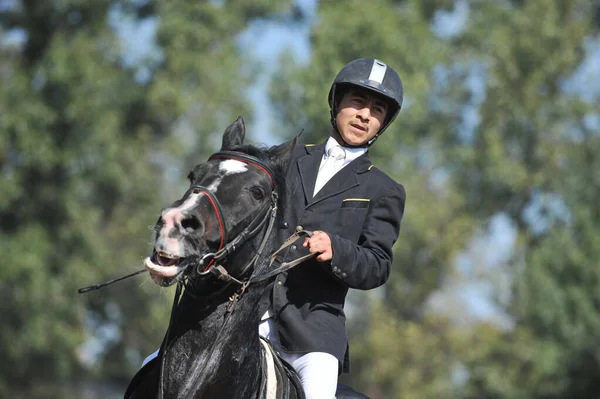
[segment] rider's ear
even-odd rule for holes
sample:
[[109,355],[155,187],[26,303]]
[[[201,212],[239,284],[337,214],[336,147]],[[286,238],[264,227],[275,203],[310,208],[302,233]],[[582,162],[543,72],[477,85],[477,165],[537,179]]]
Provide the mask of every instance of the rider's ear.
[[242,145],[245,135],[245,124],[243,119],[240,115],[225,131],[223,137],[221,150],[227,150],[233,148],[233,147]]

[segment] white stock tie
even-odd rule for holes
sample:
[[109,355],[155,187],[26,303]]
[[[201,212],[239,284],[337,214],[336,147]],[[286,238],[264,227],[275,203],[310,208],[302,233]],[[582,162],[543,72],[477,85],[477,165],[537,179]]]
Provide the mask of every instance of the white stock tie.
[[321,166],[318,173],[315,185],[313,196],[315,196],[321,189],[331,178],[343,166],[343,161],[346,155],[345,150],[341,146],[337,145],[333,146],[328,150],[326,159]]

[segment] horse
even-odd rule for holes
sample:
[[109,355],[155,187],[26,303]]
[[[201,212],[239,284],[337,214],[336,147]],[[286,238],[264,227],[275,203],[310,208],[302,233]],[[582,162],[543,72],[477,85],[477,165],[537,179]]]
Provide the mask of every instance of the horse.
[[[207,162],[196,165],[189,174],[190,187],[181,198],[163,210],[154,227],[154,250],[143,262],[157,286],[166,287],[176,284],[175,296],[168,326],[157,356],[141,368],[132,379],[124,395],[124,399],[161,398],[305,399],[301,384],[295,372],[257,332],[261,314],[259,304],[265,287],[280,272],[301,264],[303,258],[289,263],[278,262],[276,253],[309,232],[297,232],[276,251],[274,240],[285,192],[284,177],[291,153],[300,135],[285,143],[267,148],[244,144],[245,128],[243,118],[239,117],[223,133],[221,150],[209,157]],[[338,384],[337,398],[367,398],[343,384]]]

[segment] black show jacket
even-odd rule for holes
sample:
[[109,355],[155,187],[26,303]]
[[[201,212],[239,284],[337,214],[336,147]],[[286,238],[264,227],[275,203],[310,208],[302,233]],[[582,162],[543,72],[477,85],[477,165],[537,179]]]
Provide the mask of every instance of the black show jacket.
[[[406,197],[404,188],[371,164],[367,152],[351,162],[330,179],[313,199],[313,192],[317,174],[326,143],[314,146],[300,144],[295,148],[287,174],[286,202],[283,206],[283,222],[278,233],[278,243],[282,242],[295,232],[296,227],[308,230],[322,230],[330,235],[333,251],[333,260],[326,262],[318,262],[313,258],[278,276],[272,286],[268,287],[277,335],[283,351],[291,353],[324,352],[334,355],[344,366],[344,371],[348,370],[347,348],[348,344],[345,325],[344,303],[349,288],[365,290],[376,288],[385,283],[389,277],[392,263],[392,246],[398,238]],[[282,255],[285,261],[290,261],[308,253],[300,239]],[[265,301],[262,308],[268,306]]]

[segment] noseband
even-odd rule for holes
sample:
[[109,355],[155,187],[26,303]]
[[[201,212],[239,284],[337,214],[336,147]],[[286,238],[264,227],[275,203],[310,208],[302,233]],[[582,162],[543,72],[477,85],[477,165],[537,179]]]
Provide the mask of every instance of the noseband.
[[[219,245],[217,251],[220,251],[227,240],[227,230],[224,224],[224,219],[221,205],[219,201],[215,195],[209,190],[206,187],[198,185],[192,185],[187,193],[204,194],[208,199],[213,209],[217,219],[217,223],[219,231],[220,238]],[[200,264],[203,264],[205,257],[203,257],[200,262]],[[212,263],[214,259],[208,263],[206,269]]]

